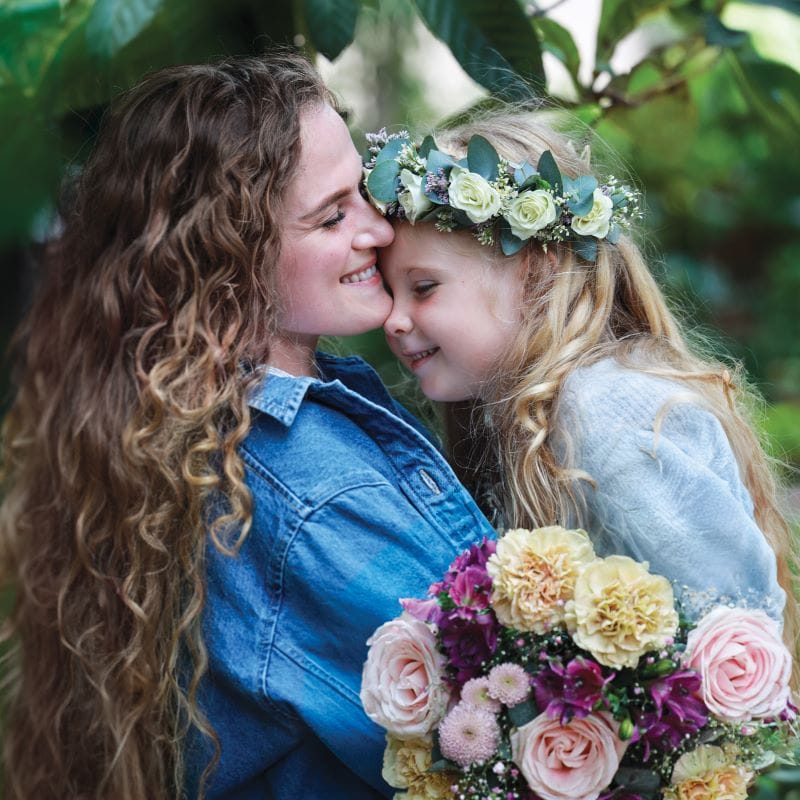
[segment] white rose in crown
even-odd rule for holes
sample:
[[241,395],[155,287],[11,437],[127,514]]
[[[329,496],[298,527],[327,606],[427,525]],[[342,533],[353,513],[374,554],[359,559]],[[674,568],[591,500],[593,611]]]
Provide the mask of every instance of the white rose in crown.
[[363,177],[362,184],[363,190],[368,196],[371,203],[381,214],[386,215],[388,207],[387,203],[377,200],[368,189],[368,180],[370,175],[373,170],[363,167],[362,169]]
[[580,235],[590,235],[600,239],[604,238],[608,235],[613,208],[613,201],[598,188],[593,191],[593,206],[586,216],[572,218],[571,228]]
[[469,219],[474,223],[482,223],[499,213],[501,206],[501,198],[499,193],[485,178],[462,167],[453,167],[450,173],[450,183],[448,191],[450,205],[455,208],[464,211]]
[[551,224],[556,220],[557,213],[556,206],[551,193],[543,188],[531,191],[525,191],[520,194],[512,201],[508,210],[504,215],[510,226],[511,232],[520,239],[527,239],[537,232]]
[[407,220],[413,224],[418,218],[432,207],[433,203],[424,193],[422,189],[422,176],[416,175],[407,169],[403,169],[400,174],[400,180],[405,189],[398,194],[398,201],[404,210]]

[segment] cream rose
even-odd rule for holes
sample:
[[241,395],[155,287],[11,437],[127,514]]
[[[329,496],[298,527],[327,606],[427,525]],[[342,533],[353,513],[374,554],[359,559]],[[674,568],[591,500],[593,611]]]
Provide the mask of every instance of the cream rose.
[[451,797],[450,786],[455,778],[452,772],[427,772],[431,766],[432,743],[429,738],[402,740],[388,734],[386,738],[387,744],[384,754],[382,776],[389,785],[395,788],[406,789],[406,793],[395,795],[406,800],[438,800]]
[[551,224],[556,220],[557,213],[556,206],[551,193],[547,190],[540,189],[531,191],[524,191],[513,200],[504,216],[508,222],[512,233],[522,240],[530,238],[533,234]]
[[600,239],[608,235],[613,208],[613,201],[598,188],[593,191],[593,206],[585,216],[573,218],[571,226],[575,232],[581,235],[590,235]]
[[556,525],[535,530],[517,529],[506,532],[498,541],[496,551],[487,562],[487,570],[493,581],[492,607],[502,625],[543,634],[547,629],[563,622],[566,602],[572,599],[575,585],[580,570],[596,557],[587,534],[581,530],[568,530]]
[[512,758],[532,790],[544,800],[594,800],[611,782],[628,745],[618,737],[617,724],[609,714],[600,711],[581,718],[574,717],[567,725],[561,725],[558,719],[551,719],[545,714],[541,714],[511,734]]
[[437,649],[435,636],[426,624],[405,614],[380,626],[367,643],[370,647],[362,674],[361,701],[367,716],[400,739],[408,739],[427,735],[444,715],[449,701],[449,692],[442,680],[445,658]]
[[746,800],[748,784],[753,776],[752,772],[730,761],[720,747],[709,745],[701,745],[695,749],[681,756],[674,766],[671,781],[672,785],[664,790],[664,800],[707,800],[711,797],[727,800]]
[[576,644],[587,650],[603,665],[615,668],[634,667],[645,652],[663,647],[667,639],[674,636],[678,625],[678,616],[674,608],[674,597],[670,582],[662,576],[649,574],[646,562],[640,563],[626,556],[612,556],[596,561],[585,568],[575,584],[574,600],[567,605],[566,622]]
[[422,176],[416,175],[407,169],[403,169],[400,174],[400,180],[405,189],[399,193],[398,200],[404,211],[407,219],[413,224],[419,217],[433,206],[432,201],[422,192]]
[[778,716],[786,707],[790,697],[791,656],[782,641],[778,624],[763,611],[719,606],[702,618],[697,626],[688,636],[686,652],[687,665],[702,675],[701,695],[709,710],[722,720],[733,723]]
[[484,222],[497,214],[501,207],[501,198],[499,193],[485,178],[462,167],[453,167],[450,173],[450,182],[448,190],[450,204],[455,208],[463,210],[473,223],[479,223]]

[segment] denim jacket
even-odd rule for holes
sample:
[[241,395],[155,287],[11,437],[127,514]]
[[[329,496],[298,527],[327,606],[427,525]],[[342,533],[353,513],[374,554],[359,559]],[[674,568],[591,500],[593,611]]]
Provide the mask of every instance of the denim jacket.
[[[269,374],[252,395],[253,426],[241,450],[254,503],[252,528],[237,557],[222,556],[210,543],[207,549],[207,605],[203,616],[210,668],[200,688],[200,703],[221,741],[222,757],[207,787],[207,797],[343,800],[392,796],[380,776],[385,734],[365,716],[359,701],[361,670],[367,653],[366,640],[379,625],[400,613],[399,597],[423,597],[430,583],[440,578],[457,553],[493,530],[417,422],[391,398],[374,372],[360,359],[317,355],[322,379]],[[211,753],[206,741],[195,735],[186,744],[187,797],[196,797],[198,777]]]

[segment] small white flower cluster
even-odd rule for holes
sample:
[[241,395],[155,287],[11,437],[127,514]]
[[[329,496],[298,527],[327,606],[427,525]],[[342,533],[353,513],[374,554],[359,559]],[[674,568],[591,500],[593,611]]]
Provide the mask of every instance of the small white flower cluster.
[[[641,216],[638,194],[610,176],[602,185],[589,175],[573,179],[562,177],[549,151],[544,154],[537,170],[527,163],[515,167],[499,157],[487,140],[477,136],[470,141],[467,158],[458,162],[430,145],[423,151],[407,137],[408,133],[389,134],[383,129],[376,134],[368,134],[369,158],[365,165],[368,176],[380,161],[381,150],[394,139],[404,140],[400,147],[384,155],[384,162],[393,161],[396,169],[393,187],[377,198],[367,180],[367,193],[381,213],[406,219],[413,224],[421,220],[434,221],[437,230],[447,232],[460,228],[470,229],[482,245],[494,245],[498,226],[504,254],[513,254],[529,239],[534,238],[546,249],[548,243],[569,241],[584,242],[575,251],[592,262],[598,240],[616,243],[621,231]],[[474,168],[469,155],[472,142],[480,139],[481,169]]]

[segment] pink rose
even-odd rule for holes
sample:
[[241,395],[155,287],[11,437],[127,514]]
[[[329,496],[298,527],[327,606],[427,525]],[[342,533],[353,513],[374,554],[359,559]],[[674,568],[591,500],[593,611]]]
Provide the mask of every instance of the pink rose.
[[405,614],[380,626],[366,643],[371,647],[362,672],[361,701],[367,716],[400,739],[408,739],[423,736],[429,733],[445,714],[449,700],[449,692],[442,680],[445,658],[437,649],[435,636],[425,623]]
[[628,744],[618,737],[618,725],[609,714],[600,711],[579,719],[575,717],[566,725],[561,725],[558,718],[552,719],[545,714],[541,714],[511,734],[512,759],[520,769],[530,788],[544,800],[594,800],[611,783]]
[[790,697],[789,681],[792,667],[791,656],[782,641],[778,624],[763,611],[719,606],[705,616],[688,636],[686,652],[687,666],[698,671],[702,676],[701,696],[711,713],[723,721],[734,723],[759,718],[777,717],[786,707]]

